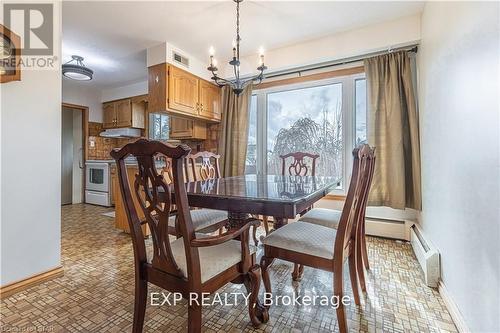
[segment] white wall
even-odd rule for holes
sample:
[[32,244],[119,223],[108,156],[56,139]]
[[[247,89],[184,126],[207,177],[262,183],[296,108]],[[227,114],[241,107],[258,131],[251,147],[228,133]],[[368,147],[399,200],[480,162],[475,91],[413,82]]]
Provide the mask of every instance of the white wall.
[[[0,285],[5,285],[60,266],[61,238],[60,204],[61,188],[60,180],[61,158],[61,76],[60,69],[54,70],[22,70],[22,80],[1,85],[0,91],[1,101],[1,215],[1,264]],[[54,16],[56,36],[56,45],[60,35],[60,6],[56,3]],[[60,49],[55,54],[60,58]]]
[[461,2],[428,2],[425,7],[422,18],[422,43],[419,52],[419,94],[420,98],[423,208],[421,219],[424,233],[440,251],[442,262],[442,279],[449,293],[461,312],[471,332],[500,332],[500,287],[500,226],[499,213],[500,199],[499,124],[499,7],[499,3]]
[[146,81],[139,82],[115,88],[103,89],[101,95],[101,102],[105,102],[135,96],[141,95],[148,94],[148,82]]
[[83,106],[89,107],[89,122],[102,122],[103,117],[102,112],[101,95],[101,91],[93,87],[92,86],[92,81],[86,82],[72,82],[68,79],[64,78],[62,82],[62,98],[63,102]]
[[[395,20],[372,25],[357,29],[334,34],[321,38],[293,45],[271,50],[265,51],[265,62],[268,67],[270,72],[288,68],[324,62],[386,49],[390,46],[397,46],[420,41],[420,14],[406,17]],[[251,73],[256,72],[256,68],[258,63],[258,54],[241,58],[241,73]],[[232,77],[232,68],[228,66],[223,69],[228,77]]]

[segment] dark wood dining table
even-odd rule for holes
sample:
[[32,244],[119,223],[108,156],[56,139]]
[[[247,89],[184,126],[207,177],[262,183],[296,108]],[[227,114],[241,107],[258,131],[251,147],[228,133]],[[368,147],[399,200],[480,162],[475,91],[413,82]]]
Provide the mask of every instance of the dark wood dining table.
[[[228,228],[239,228],[242,224],[247,223],[250,214],[273,216],[275,230],[287,223],[289,219],[293,219],[296,215],[305,210],[338,186],[339,179],[333,177],[311,176],[251,175],[228,177],[186,183],[189,206],[194,207],[207,208],[228,211]],[[172,193],[174,202],[176,193]]]

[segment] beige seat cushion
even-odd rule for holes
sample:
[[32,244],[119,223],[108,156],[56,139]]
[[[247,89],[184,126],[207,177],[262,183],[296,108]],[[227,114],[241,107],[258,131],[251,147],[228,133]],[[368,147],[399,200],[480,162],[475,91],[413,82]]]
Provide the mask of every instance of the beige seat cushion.
[[[227,211],[223,211],[210,209],[195,209],[190,211],[193,224],[195,231],[198,231],[223,221],[227,219],[228,215]],[[169,220],[169,226],[175,227],[175,222],[176,216],[171,216]]]
[[341,216],[341,211],[331,209],[321,208],[313,208],[304,215],[300,217],[298,221],[302,221],[327,227],[337,229]]
[[[231,240],[218,245],[207,247],[199,247],[199,254],[201,273],[201,278],[202,282],[206,282],[220,273],[226,270],[230,267],[240,262],[242,258],[241,251],[241,242],[235,240]],[[177,264],[185,276],[187,277],[187,268],[183,238],[179,238],[170,243],[173,256]],[[256,250],[254,246],[250,245],[250,253],[253,254]],[[197,238],[202,238],[208,236],[201,234],[197,234]]]
[[266,245],[310,255],[329,259],[333,259],[334,243],[336,235],[336,230],[334,229],[315,224],[304,222],[296,222],[294,223],[288,224],[274,231],[262,240],[263,244]]

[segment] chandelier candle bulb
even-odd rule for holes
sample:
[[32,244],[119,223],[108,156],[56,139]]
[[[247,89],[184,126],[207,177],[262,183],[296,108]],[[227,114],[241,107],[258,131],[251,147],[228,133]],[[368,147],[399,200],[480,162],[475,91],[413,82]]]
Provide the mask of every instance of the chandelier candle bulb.
[[209,54],[211,58],[215,55],[215,50],[213,46],[212,45],[209,49]]

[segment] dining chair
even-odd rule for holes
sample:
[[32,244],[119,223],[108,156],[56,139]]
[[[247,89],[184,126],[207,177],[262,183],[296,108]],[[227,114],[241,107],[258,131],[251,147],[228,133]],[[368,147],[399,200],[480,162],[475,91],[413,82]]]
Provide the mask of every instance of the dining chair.
[[[283,176],[287,175],[298,176],[315,176],[316,170],[316,161],[320,156],[320,155],[303,152],[294,152],[283,155],[278,156],[281,160],[281,175]],[[263,216],[262,219],[266,235],[268,235],[270,230],[269,229],[268,216]],[[287,165],[287,161],[291,158],[291,163]],[[307,163],[308,158],[310,160],[310,164]],[[301,216],[304,212],[301,212]]]
[[[209,209],[191,209],[190,211],[195,231],[209,233],[220,229],[227,223],[227,212]],[[172,163],[171,159],[165,156],[158,157],[163,165],[160,171],[168,185],[171,183],[173,178],[172,169]],[[170,217],[169,226],[169,233],[176,236],[181,236],[175,226],[176,217],[175,215]],[[192,174],[187,172],[188,171],[187,167],[190,155],[185,158],[183,171],[185,179],[194,181],[195,178],[191,177]],[[173,208],[175,212],[175,207],[173,207]]]
[[[363,191],[361,210],[359,216],[358,226],[359,224],[358,233],[359,240],[357,243],[356,253],[357,257],[356,261],[358,277],[363,292],[366,292],[366,287],[364,269],[369,270],[369,265],[366,241],[365,224],[366,208],[375,166],[376,157],[374,148],[367,147],[371,152],[368,157],[369,159],[369,170],[368,181]],[[298,221],[321,225],[330,228],[337,229],[340,221],[341,211],[327,208],[314,208],[301,216]],[[294,272],[301,271],[302,267],[295,267]]]
[[[186,179],[189,181],[207,181],[211,179],[216,179],[221,177],[219,163],[220,155],[207,151],[201,151],[193,154],[189,154],[186,158],[186,163],[184,163]],[[196,208],[191,211],[195,221],[199,219],[205,221],[209,221],[210,225],[204,230],[210,232],[213,231],[218,230],[222,233],[222,229],[227,223],[228,215],[227,211],[203,208]]]
[[[337,229],[329,228],[321,225],[304,222],[299,222],[288,224],[276,230],[263,239],[264,253],[260,261],[264,285],[266,292],[271,293],[271,285],[268,271],[269,267],[276,258],[298,264],[328,271],[333,273],[333,293],[339,300],[343,300],[343,267],[346,260],[349,266],[349,273],[355,304],[360,305],[355,260],[355,246],[358,216],[361,210],[363,189],[368,181],[369,167],[368,158],[371,151],[367,145],[353,150],[353,172],[345,204],[341,214],[340,222]],[[347,332],[347,325],[343,303],[341,301],[336,309],[340,332]]]
[[[112,150],[111,156],[116,160],[120,187],[131,232],[134,254],[135,276],[135,293],[133,327],[133,333],[142,332],[144,321],[148,290],[148,282],[171,292],[178,292],[188,300],[195,296],[201,299],[203,293],[213,293],[230,282],[244,284],[249,294],[249,314],[252,323],[255,327],[268,320],[267,308],[256,306],[260,280],[260,267],[256,265],[255,248],[249,244],[249,230],[253,222],[246,223],[240,228],[230,230],[221,235],[213,236],[196,233],[190,213],[183,171],[183,163],[190,150],[185,144],[176,147],[159,142],[141,139],[122,148]],[[129,184],[125,159],[129,155],[136,156],[138,165],[138,172],[135,176],[133,191],[145,216],[145,221],[141,221],[133,201],[131,188]],[[188,305],[188,332],[201,332],[202,322],[202,304],[191,301]],[[168,185],[162,175],[158,173],[154,158],[159,154],[166,156],[172,160],[172,184]],[[182,237],[170,241],[168,229],[173,192],[179,219],[178,227]],[[150,227],[152,238],[152,252],[147,251],[141,225],[146,223]]]

